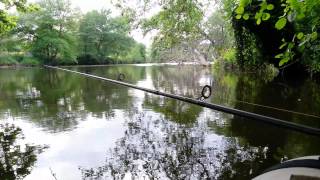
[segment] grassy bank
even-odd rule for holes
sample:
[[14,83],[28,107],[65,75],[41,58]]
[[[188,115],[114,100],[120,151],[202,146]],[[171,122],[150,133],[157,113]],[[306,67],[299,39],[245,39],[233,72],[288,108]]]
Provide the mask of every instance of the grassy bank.
[[33,57],[28,56],[14,55],[0,55],[0,66],[37,66],[41,64],[39,60]]

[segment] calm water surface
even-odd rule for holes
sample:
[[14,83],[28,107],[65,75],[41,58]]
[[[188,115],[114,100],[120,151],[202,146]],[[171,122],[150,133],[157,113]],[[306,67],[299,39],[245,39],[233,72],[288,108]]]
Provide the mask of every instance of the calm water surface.
[[[61,71],[38,68],[22,68],[20,69],[0,69],[0,179],[24,178],[28,180],[41,179],[51,180],[98,179],[154,179],[203,179],[209,177],[213,179],[248,179],[257,175],[265,169],[286,159],[309,155],[320,154],[320,138],[310,136],[276,127],[182,102],[149,94],[141,91],[100,81]],[[136,85],[194,98],[199,98],[202,86],[209,84],[213,86],[213,95],[206,101],[271,116],[298,123],[320,128],[320,94],[320,86],[310,80],[289,80],[278,78],[273,80],[253,74],[239,74],[223,72],[199,66],[172,66],[122,65],[118,66],[68,68],[109,78],[116,79],[119,72],[126,75],[125,81]],[[313,115],[309,116],[264,108],[243,102],[248,102],[300,112]]]

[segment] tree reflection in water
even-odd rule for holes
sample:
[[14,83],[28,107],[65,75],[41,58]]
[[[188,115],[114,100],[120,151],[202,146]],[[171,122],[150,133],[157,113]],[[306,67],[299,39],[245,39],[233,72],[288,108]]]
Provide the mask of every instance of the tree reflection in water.
[[22,145],[22,141],[24,137],[22,133],[22,130],[14,125],[6,124],[0,124],[0,179],[11,180],[22,179],[26,176],[31,172],[32,168],[37,160],[37,154],[41,153],[47,146],[38,146],[26,144]]
[[251,177],[252,173],[255,169],[255,162],[265,158],[265,149],[261,147],[255,147],[241,146],[238,139],[219,136],[211,133],[205,121],[198,121],[191,127],[166,120],[161,116],[140,114],[125,124],[127,129],[123,138],[119,139],[116,146],[108,153],[105,165],[95,168],[90,168],[80,167],[83,179],[110,179],[108,178],[118,179],[128,178],[163,179],[232,179],[237,177],[237,179],[247,179]]

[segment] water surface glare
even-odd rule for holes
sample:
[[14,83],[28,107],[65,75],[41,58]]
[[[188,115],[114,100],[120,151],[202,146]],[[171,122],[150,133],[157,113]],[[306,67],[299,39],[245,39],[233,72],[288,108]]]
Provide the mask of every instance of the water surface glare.
[[[2,148],[0,166],[0,179],[24,178],[28,180],[41,179],[116,179],[153,179],[203,179],[207,177],[214,179],[248,179],[257,175],[267,168],[285,159],[317,154],[320,152],[320,138],[299,133],[193,105],[113,84],[62,71],[40,68],[22,68],[18,69],[0,69],[0,143]],[[320,86],[311,80],[287,80],[280,78],[272,79],[251,74],[239,74],[215,70],[211,67],[194,66],[190,65],[182,66],[167,65],[163,66],[153,65],[120,65],[116,66],[82,67],[67,67],[76,70],[116,80],[119,73],[123,73],[125,77],[124,81],[143,87],[195,98],[200,98],[203,85],[212,85],[212,96],[206,101],[282,119],[314,127],[320,127],[320,92]],[[243,102],[260,104],[313,115],[308,116],[254,106]]]

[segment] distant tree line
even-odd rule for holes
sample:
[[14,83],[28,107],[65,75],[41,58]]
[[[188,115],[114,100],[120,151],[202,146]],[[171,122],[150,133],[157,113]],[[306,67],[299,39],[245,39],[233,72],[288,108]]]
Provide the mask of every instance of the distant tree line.
[[[145,62],[146,58],[146,49],[144,45],[135,41],[129,34],[131,30],[129,18],[125,15],[114,18],[109,10],[91,11],[83,15],[79,9],[72,8],[70,0],[42,0],[32,5],[26,5],[26,1],[22,0],[18,1],[4,1],[8,2],[7,11],[1,11],[0,28],[1,32],[0,49],[0,65],[23,64],[31,65],[44,64],[60,65],[87,64],[133,63]],[[19,13],[9,15],[8,10],[14,6]]]
[[[23,61],[32,62],[32,57],[44,63],[59,64],[94,64],[136,62],[144,62],[146,58],[145,47],[128,36],[132,26],[141,28],[145,33],[154,32],[155,36],[150,50],[151,61],[162,62],[201,61],[205,62],[214,61],[244,70],[255,71],[264,70],[268,66],[277,68],[284,72],[289,70],[295,74],[320,74],[320,1],[308,0],[222,0],[215,1],[209,0],[146,0],[141,3],[134,5],[128,0],[119,0],[113,1],[115,6],[122,10],[122,16],[113,18],[108,10],[93,11],[83,15],[79,10],[72,9],[68,0],[42,0],[34,6],[24,6],[26,0],[6,0],[3,7],[8,8],[16,6],[19,12],[25,12],[17,17],[12,17],[5,11],[1,11],[0,22],[1,37],[0,46],[1,55],[0,62],[9,61],[11,58],[3,58],[5,52],[11,56],[25,54]],[[143,16],[148,13],[153,15],[150,17]]]

